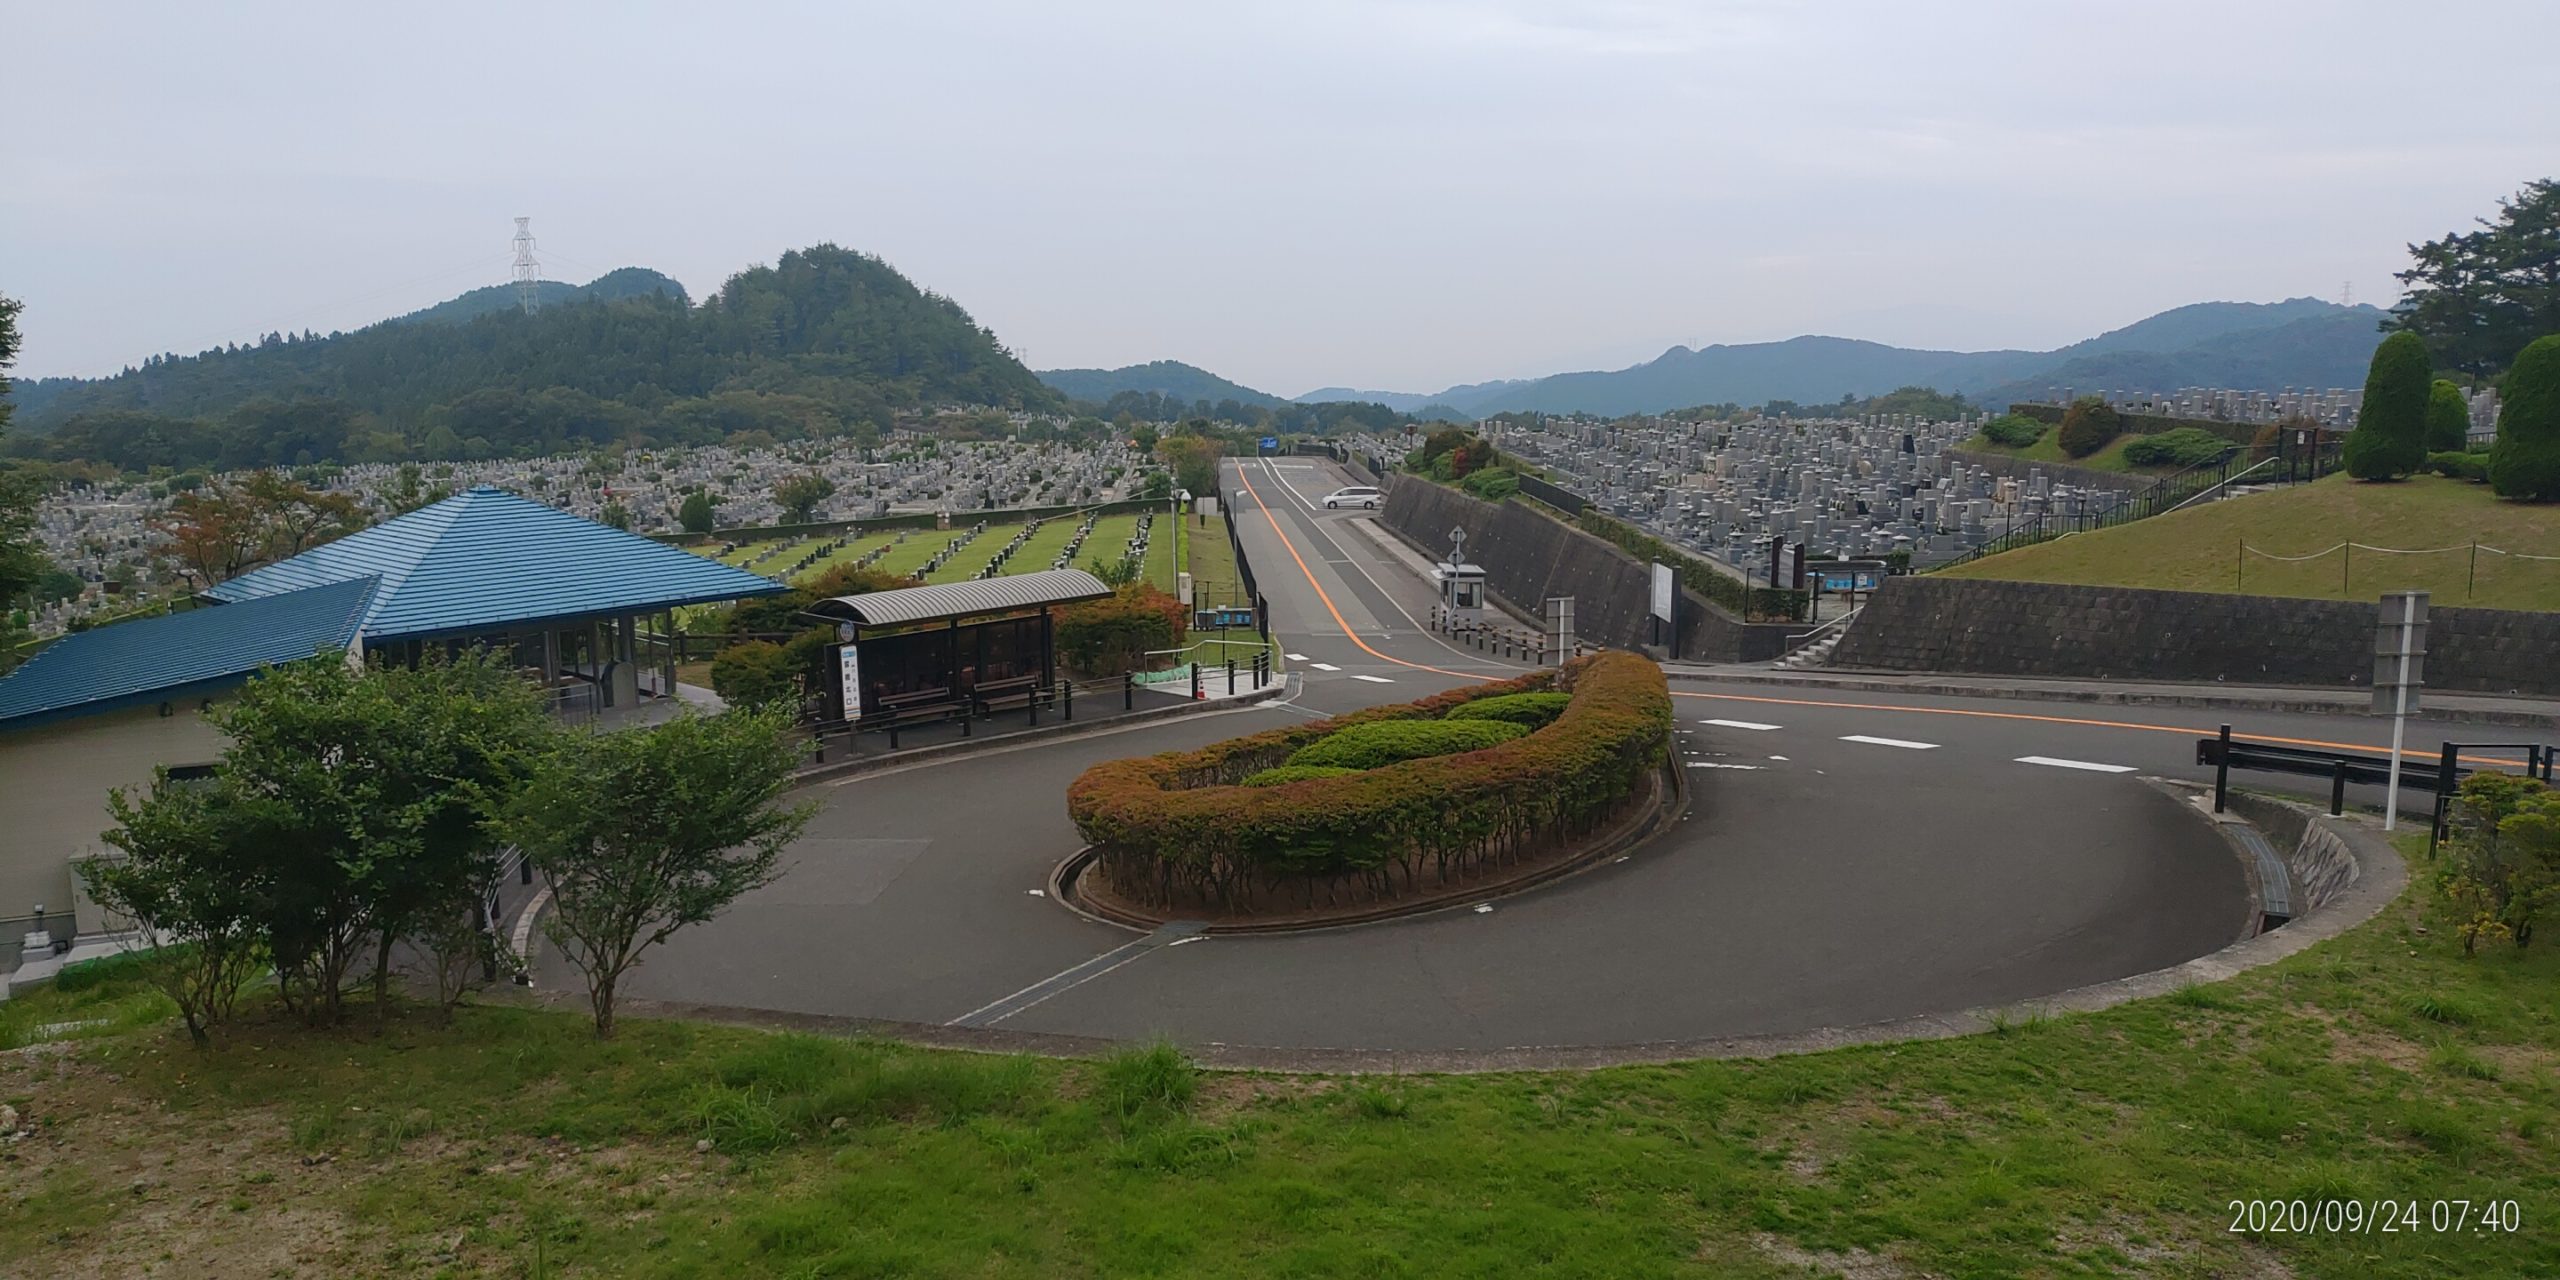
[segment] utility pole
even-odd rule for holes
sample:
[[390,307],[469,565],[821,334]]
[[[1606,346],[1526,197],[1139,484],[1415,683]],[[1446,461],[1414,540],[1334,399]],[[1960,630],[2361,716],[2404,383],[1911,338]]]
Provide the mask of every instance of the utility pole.
[[530,216],[515,218],[513,277],[521,311],[529,315],[538,311],[540,274],[539,265],[533,254],[535,240],[529,229]]

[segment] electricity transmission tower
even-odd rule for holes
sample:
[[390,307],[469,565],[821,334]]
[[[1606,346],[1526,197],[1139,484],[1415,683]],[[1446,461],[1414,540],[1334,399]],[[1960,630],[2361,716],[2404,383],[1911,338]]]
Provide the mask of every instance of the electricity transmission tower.
[[533,255],[535,241],[529,229],[530,217],[516,217],[515,222],[513,277],[521,311],[529,315],[539,310],[540,267]]

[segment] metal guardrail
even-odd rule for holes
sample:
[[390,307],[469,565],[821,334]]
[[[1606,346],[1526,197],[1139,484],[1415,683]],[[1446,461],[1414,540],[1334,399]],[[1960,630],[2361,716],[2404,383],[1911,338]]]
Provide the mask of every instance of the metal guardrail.
[[[2226,724],[2216,736],[2197,739],[2197,763],[2216,769],[2214,807],[2217,813],[2226,808],[2230,772],[2236,769],[2328,778],[2331,782],[2330,814],[2343,814],[2347,784],[2389,786],[2392,778],[2391,758],[2363,753],[2332,751],[2235,740]],[[2404,792],[2413,789],[2433,796],[2437,832],[2441,835],[2461,779],[2479,770],[2459,764],[2460,753],[2466,750],[2523,750],[2525,775],[2551,782],[2560,749],[2537,743],[2446,743],[2436,768],[2414,765],[2405,754],[2399,772],[2399,786]]]

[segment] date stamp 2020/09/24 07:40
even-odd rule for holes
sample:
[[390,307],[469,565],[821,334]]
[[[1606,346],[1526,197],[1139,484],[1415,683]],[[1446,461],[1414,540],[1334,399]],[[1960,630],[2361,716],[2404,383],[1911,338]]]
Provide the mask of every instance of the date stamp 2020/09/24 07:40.
[[2230,1199],[2229,1232],[2252,1235],[2305,1234],[2447,1234],[2459,1232],[2512,1233],[2523,1230],[2521,1206],[2514,1199],[2408,1198],[2367,1199]]

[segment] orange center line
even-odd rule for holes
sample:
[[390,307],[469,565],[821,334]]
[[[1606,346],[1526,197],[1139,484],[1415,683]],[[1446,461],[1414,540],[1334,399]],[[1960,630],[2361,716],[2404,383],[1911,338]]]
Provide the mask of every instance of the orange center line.
[[1383,661],[1400,666],[1473,681],[1484,681],[1486,677],[1474,674],[1451,671],[1386,655],[1373,648],[1358,636],[1343,617],[1329,595],[1322,587],[1251,481],[1245,467],[1240,463],[1238,469],[1240,482],[1264,515],[1272,530],[1343,633],[1358,648]]
[[[2135,730],[2207,737],[2215,736],[2215,732],[2188,727],[2026,713],[1743,695],[1673,691],[1675,697],[1768,704],[1914,713]],[[2278,744],[2389,755],[2389,747],[2270,735],[2233,732],[2232,739]],[[2521,767],[2524,761],[2502,758],[2481,758],[2479,763]],[[2403,759],[2433,760],[2439,757],[2403,749]]]

